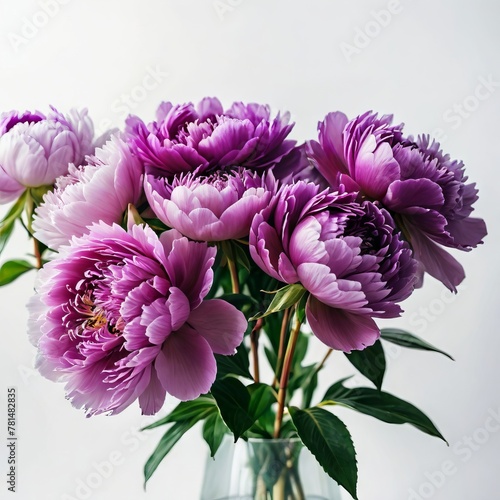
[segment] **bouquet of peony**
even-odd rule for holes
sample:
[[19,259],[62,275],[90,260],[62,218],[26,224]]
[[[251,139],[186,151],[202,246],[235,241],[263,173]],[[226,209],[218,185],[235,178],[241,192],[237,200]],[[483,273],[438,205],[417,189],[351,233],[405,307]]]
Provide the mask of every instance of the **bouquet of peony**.
[[[12,204],[0,226],[0,250],[4,248],[16,224],[21,223],[34,242],[34,258],[7,261],[0,268],[0,285],[5,285],[31,269],[38,269],[34,296],[29,302],[29,338],[38,350],[36,368],[48,379],[63,382],[70,402],[90,415],[119,413],[137,400],[143,414],[154,415],[162,408],[167,393],[181,401],[170,414],[148,427],[167,426],[165,434],[145,467],[146,482],[177,441],[198,422],[203,421],[203,436],[213,457],[227,433],[238,439],[298,438],[309,449],[327,473],[356,498],[357,471],[354,446],[344,423],[330,410],[338,404],[393,424],[409,423],[425,433],[443,438],[431,420],[412,404],[381,390],[385,369],[383,341],[421,350],[443,352],[408,332],[393,328],[380,330],[374,318],[396,318],[402,313],[400,303],[422,284],[426,272],[454,292],[465,277],[463,268],[444,247],[468,251],[480,244],[487,233],[484,221],[471,216],[478,189],[466,179],[462,162],[451,159],[430,136],[405,136],[402,125],[394,125],[390,116],[368,112],[350,120],[341,112],[329,113],[319,125],[319,138],[299,145],[288,137],[293,128],[288,112],[272,117],[268,106],[237,102],[225,111],[218,98],[204,98],[198,105],[161,103],[154,122],[147,124],[135,115],[128,118],[125,129],[95,140],[92,123],[85,112],[11,112],[0,115],[0,204]],[[323,395],[317,395],[318,377],[332,351],[340,351],[374,387],[351,387],[346,379],[335,382]],[[311,364],[304,361],[310,342],[325,344],[324,356]],[[264,486],[265,495],[277,489],[269,479]]]

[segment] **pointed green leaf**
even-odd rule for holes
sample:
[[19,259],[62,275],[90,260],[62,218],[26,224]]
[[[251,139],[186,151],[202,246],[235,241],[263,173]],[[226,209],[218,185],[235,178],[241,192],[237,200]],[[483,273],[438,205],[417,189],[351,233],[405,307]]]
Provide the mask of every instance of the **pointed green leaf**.
[[221,444],[225,434],[230,433],[228,428],[221,417],[219,411],[213,413],[206,418],[203,427],[203,431],[202,431],[204,440],[206,441],[210,449],[211,457],[214,457],[217,451]]
[[308,297],[308,294],[304,294],[300,300],[297,306],[296,312],[298,321],[302,324],[304,321],[306,315],[305,311]]
[[318,384],[318,374],[317,365],[314,365],[314,368],[305,380],[301,385],[303,392],[303,407],[310,407],[313,396]]
[[4,225],[7,225],[19,218],[23,211],[25,206],[28,194],[26,190],[18,199],[7,213],[0,223],[0,233]]
[[212,386],[211,392],[216,401],[223,419],[226,424],[233,433],[236,440],[248,429],[252,426],[255,420],[252,416],[249,410],[251,396],[246,387],[237,379],[233,377],[227,377],[227,378],[216,380]]
[[216,354],[215,356],[217,363],[217,378],[221,379],[228,375],[235,375],[244,377],[248,379],[252,379],[249,369],[249,359],[248,350],[243,342],[237,349],[235,355],[222,355]]
[[3,224],[0,228],[0,254],[2,253],[8,242],[13,232],[15,224],[15,220],[13,220],[7,224]]
[[254,320],[265,317],[276,312],[289,308],[299,302],[306,291],[302,285],[298,284],[291,284],[293,285],[288,285],[278,290],[274,295],[273,299],[266,312],[252,317],[251,320]]
[[0,286],[3,286],[7,284],[12,282],[20,276],[30,270],[35,269],[35,266],[25,260],[11,260],[4,263],[0,268]]
[[357,467],[355,450],[349,433],[345,425],[338,417],[323,409],[316,407],[302,410],[292,406],[289,410],[298,434],[305,445],[313,454],[327,473],[350,493],[353,498],[357,499],[356,487],[357,481]]
[[385,340],[400,346],[414,349],[430,351],[440,353],[454,361],[454,358],[445,352],[437,348],[423,340],[412,334],[403,330],[391,328],[386,328],[381,330],[381,338]]
[[25,206],[28,193],[29,192],[25,191],[10,209],[0,223],[0,254],[2,253],[6,245],[12,234],[15,225],[15,221],[20,217],[23,211]]
[[376,418],[388,423],[401,424],[408,423],[420,430],[428,434],[439,438],[447,442],[430,419],[420,410],[410,403],[385,392],[365,387],[350,389],[345,387],[340,383],[336,383],[328,389],[323,399],[326,404],[340,404]]
[[233,255],[239,267],[241,266],[249,272],[250,272],[251,268],[250,261],[247,254],[241,246],[234,242],[232,242],[232,249]]
[[360,351],[354,351],[345,355],[357,370],[363,375],[373,382],[378,389],[381,389],[386,367],[386,361],[384,351],[381,343],[378,339],[373,345]]
[[186,432],[195,425],[198,420],[195,419],[177,422],[171,427],[165,433],[154,451],[147,461],[144,467],[144,479],[145,477],[144,487],[160,463],[184,434]]
[[211,396],[203,395],[196,399],[179,403],[173,411],[165,417],[145,427],[140,430],[147,430],[171,423],[187,421],[194,419],[201,419],[213,413],[217,412],[217,407],[214,400]]
[[260,418],[271,406],[272,404],[276,402],[276,392],[267,384],[256,383],[246,387],[250,394],[249,414],[253,417],[254,422]]

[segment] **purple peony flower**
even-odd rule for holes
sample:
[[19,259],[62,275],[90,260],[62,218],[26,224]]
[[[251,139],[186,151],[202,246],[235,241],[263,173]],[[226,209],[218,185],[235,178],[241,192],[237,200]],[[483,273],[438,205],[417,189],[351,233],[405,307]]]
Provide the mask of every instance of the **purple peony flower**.
[[66,117],[53,108],[51,108],[51,112],[46,116],[38,112],[31,113],[27,111],[23,113],[14,111],[0,115],[0,204],[8,203],[18,198],[26,189],[52,185],[57,177],[66,174],[70,163],[78,165],[82,163],[86,155],[93,153],[93,125],[85,110],[79,112],[73,109]]
[[390,318],[398,316],[402,310],[397,303],[408,297],[414,288],[416,266],[407,243],[401,240],[389,213],[369,201],[356,202],[356,193],[334,194],[328,191],[321,191],[317,185],[300,181],[281,188],[270,205],[254,218],[250,234],[250,253],[255,262],[269,275],[288,284],[301,283],[310,294],[306,307],[307,319],[314,334],[329,347],[344,351],[359,350],[374,343],[381,334],[372,317]]
[[231,172],[217,171],[206,176],[200,175],[196,172],[177,177],[170,183],[164,178],[157,178],[152,175],[147,175],[145,185],[146,194],[152,209],[161,221],[192,239],[211,242],[242,238],[248,236],[253,216],[269,204],[270,199],[276,191],[276,182],[270,173],[264,177],[245,169],[240,168]]
[[167,392],[182,400],[193,399],[209,390],[217,374],[214,353],[232,354],[241,342],[247,325],[244,315],[233,306],[220,299],[203,301],[211,286],[213,275],[211,267],[217,250],[203,243],[191,242],[174,230],[164,232],[159,238],[149,227],[133,226],[129,233],[119,226],[101,223],[92,227],[90,234],[72,240],[71,245],[62,247],[59,256],[40,271],[36,288],[38,293],[29,303],[31,340],[38,346],[37,368],[48,378],[66,383],[68,397],[76,407],[83,407],[89,415],[107,412],[116,413],[127,407],[137,398],[144,414],[154,414],[161,408]]
[[157,120],[146,126],[143,121],[136,117],[130,117],[127,121],[127,130],[132,147],[146,167],[157,167],[163,176],[170,178],[177,174],[192,172],[198,169],[200,173],[231,166],[241,166],[252,169],[270,168],[292,149],[296,141],[285,140],[294,125],[289,123],[289,113],[271,119],[269,107],[253,103],[245,105],[239,102],[234,103],[225,113],[219,100],[215,98],[205,98],[195,107],[192,103],[175,106],[169,102],[161,104],[157,112]]
[[120,223],[128,204],[137,204],[143,195],[142,182],[143,167],[137,158],[131,152],[127,144],[117,137],[113,137],[101,149],[97,149],[94,156],[88,158],[88,164],[80,167],[70,166],[69,175],[57,178],[55,190],[47,192],[44,196],[42,204],[36,209],[33,226],[35,237],[49,247],[55,250],[69,242],[73,236],[81,236],[89,231],[89,227],[94,223],[102,221],[108,224]]
[[478,199],[475,184],[467,184],[463,163],[452,160],[440,150],[439,145],[427,136],[403,138],[401,125],[391,126],[392,116],[380,117],[370,112],[349,121],[343,113],[329,113],[319,127],[319,143],[311,141],[308,146],[309,155],[317,168],[335,189],[342,183],[349,190],[358,191],[367,198],[380,201],[394,216],[396,222],[413,248],[415,258],[419,261],[422,273],[426,271],[454,291],[465,277],[463,267],[439,245],[468,251],[480,244],[487,233],[483,219],[470,217],[473,203]]

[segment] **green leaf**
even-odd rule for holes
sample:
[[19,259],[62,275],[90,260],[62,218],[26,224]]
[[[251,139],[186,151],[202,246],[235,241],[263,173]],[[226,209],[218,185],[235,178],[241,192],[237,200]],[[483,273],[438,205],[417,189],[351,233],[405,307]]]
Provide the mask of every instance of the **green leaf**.
[[313,369],[304,382],[301,386],[303,391],[303,406],[306,407],[310,406],[313,396],[318,384],[318,373],[317,366],[315,363]]
[[345,355],[348,359],[358,371],[374,383],[379,390],[381,389],[386,367],[386,361],[384,351],[381,343],[378,339],[373,345],[360,351],[354,351]]
[[324,404],[339,404],[371,416],[388,423],[401,424],[408,423],[420,430],[428,434],[439,438],[447,442],[430,419],[420,410],[410,403],[388,393],[374,389],[364,387],[351,389],[344,387],[341,382],[338,382],[328,389],[324,397]]
[[18,199],[7,213],[0,223],[0,231],[3,226],[9,224],[15,220],[15,219],[19,218],[23,211],[25,206],[28,195],[28,191],[25,191]]
[[345,425],[338,417],[323,409],[315,407],[303,410],[291,406],[289,410],[298,434],[305,445],[313,454],[327,473],[350,493],[353,498],[357,499],[356,487],[357,477],[356,453],[349,433]]
[[414,349],[430,351],[436,352],[442,354],[450,359],[454,361],[454,358],[445,352],[437,348],[412,334],[403,330],[391,328],[386,328],[381,330],[381,338],[385,340],[400,346]]
[[20,276],[30,270],[35,269],[35,266],[25,260],[11,260],[4,263],[0,268],[0,286],[3,286],[7,284],[12,282]]
[[252,426],[255,420],[249,410],[251,396],[248,390],[239,380],[233,377],[227,377],[227,378],[216,380],[212,386],[211,392],[216,401],[223,419],[226,424],[233,433],[236,440],[248,429]]
[[308,294],[304,294],[300,300],[297,306],[296,312],[298,321],[302,324],[304,321],[306,314],[305,310],[307,302],[308,296]]
[[217,378],[221,379],[229,375],[235,375],[244,377],[248,379],[253,379],[249,370],[249,359],[248,350],[243,343],[237,348],[235,355],[222,355],[216,354],[215,356],[217,363]]
[[210,449],[211,457],[214,457],[217,451],[221,444],[225,434],[229,432],[228,428],[221,417],[218,411],[217,412],[210,414],[205,420],[202,431],[204,440],[206,441]]
[[195,400],[182,402],[166,417],[142,429],[152,429],[159,426],[174,422],[174,423],[166,432],[161,439],[158,445],[148,460],[144,467],[145,485],[161,462],[181,437],[199,421],[210,417],[214,414],[218,414],[217,407],[213,399],[209,396],[203,395]]
[[247,254],[242,247],[233,241],[232,244],[232,254],[236,261],[238,265],[250,272],[251,268],[250,262],[248,258]]
[[26,190],[18,199],[10,209],[0,223],[0,254],[2,253],[6,245],[12,234],[15,225],[15,221],[20,217],[23,211],[25,206],[28,193]]
[[171,423],[178,422],[189,421],[193,419],[199,420],[217,411],[217,407],[214,400],[211,396],[203,395],[196,399],[179,403],[170,414],[154,423],[147,426],[140,430],[147,430]]
[[289,308],[299,302],[306,291],[302,285],[298,284],[292,284],[284,287],[275,292],[273,299],[266,312],[255,316],[249,319],[254,320],[265,317],[276,312]]
[[144,467],[144,479],[145,477],[144,487],[160,463],[184,434],[186,432],[195,425],[198,419],[192,419],[183,421],[177,422],[171,427],[165,433],[154,451],[147,461]]
[[270,408],[272,404],[276,402],[276,392],[267,384],[256,383],[248,386],[247,389],[250,394],[249,412],[255,422]]
[[15,220],[13,220],[7,224],[2,225],[0,228],[0,254],[2,253],[11,236],[12,235],[15,224]]

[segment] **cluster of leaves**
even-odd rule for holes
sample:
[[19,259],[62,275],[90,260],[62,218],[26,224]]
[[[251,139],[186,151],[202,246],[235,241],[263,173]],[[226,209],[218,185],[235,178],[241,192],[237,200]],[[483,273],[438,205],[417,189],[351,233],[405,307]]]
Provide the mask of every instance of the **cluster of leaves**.
[[[40,204],[44,193],[48,190],[47,185],[40,188],[32,188],[25,191],[12,206],[0,222],[0,255],[2,254],[8,242],[13,234],[16,224],[21,224],[30,238],[32,237],[31,225],[34,208]],[[0,287],[11,283],[27,272],[41,267],[43,263],[42,256],[47,249],[47,247],[35,239],[34,242],[36,251],[35,260],[35,264],[25,259],[14,259],[4,262],[0,269]],[[27,222],[22,219],[24,214]]]
[[[144,472],[146,483],[163,459],[182,436],[198,422],[203,421],[203,437],[214,457],[226,434],[232,434],[235,442],[239,439],[261,438],[270,439],[275,437],[275,425],[279,383],[282,368],[283,326],[289,323],[294,313],[302,324],[307,293],[299,284],[279,288],[279,283],[265,275],[246,259],[245,250],[233,241],[232,248],[219,253],[215,268],[214,285],[208,297],[220,297],[234,304],[249,318],[249,327],[244,342],[233,356],[217,355],[218,376],[210,392],[192,401],[182,402],[166,417],[144,429],[151,429],[161,426],[169,426],[145,466]],[[380,340],[371,347],[345,355],[355,368],[372,383],[374,387],[347,388],[343,379],[333,384],[322,397],[316,398],[318,375],[325,365],[323,361],[305,365],[306,352],[311,334],[299,332],[290,371],[286,391],[287,411],[281,427],[280,438],[299,438],[313,454],[326,472],[356,499],[357,467],[355,450],[350,434],[345,425],[331,410],[338,406],[346,407],[388,423],[399,424],[407,423],[432,436],[445,440],[432,421],[414,405],[382,390],[382,385],[386,369],[386,360],[383,343],[388,342],[409,348],[436,352],[450,356],[408,332],[395,329],[383,329]],[[251,354],[249,346],[257,324],[263,328],[267,341],[264,346],[265,355],[275,375],[271,383],[262,383],[251,374],[250,362]],[[227,258],[234,258],[239,270],[240,293],[232,293],[232,284],[225,267]],[[288,403],[301,398],[300,405]],[[270,289],[273,293],[261,293]]]

